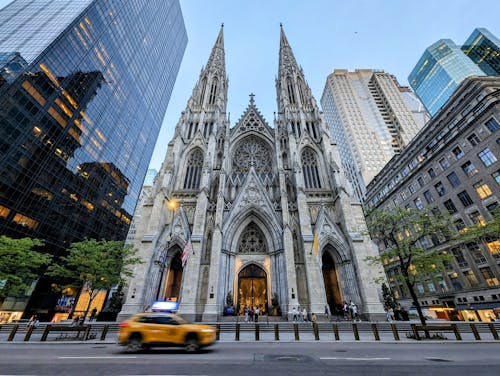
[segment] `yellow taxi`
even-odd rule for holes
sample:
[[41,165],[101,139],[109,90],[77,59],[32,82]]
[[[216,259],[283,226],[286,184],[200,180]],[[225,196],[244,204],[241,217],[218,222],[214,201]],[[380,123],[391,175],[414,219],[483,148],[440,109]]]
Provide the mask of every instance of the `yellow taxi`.
[[171,313],[150,312],[138,314],[119,324],[118,342],[120,345],[127,346],[128,351],[135,352],[152,347],[161,346],[179,346],[184,347],[187,352],[196,352],[202,347],[209,346],[215,342],[217,329],[213,326],[200,324],[191,324],[187,322],[181,317]]

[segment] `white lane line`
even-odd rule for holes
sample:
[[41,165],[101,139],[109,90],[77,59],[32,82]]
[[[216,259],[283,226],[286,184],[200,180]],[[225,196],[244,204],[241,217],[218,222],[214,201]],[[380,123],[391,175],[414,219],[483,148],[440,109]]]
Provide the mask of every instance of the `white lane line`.
[[321,357],[318,359],[325,360],[360,360],[364,361],[369,360],[391,360],[391,358],[381,357],[364,358],[354,357]]
[[58,359],[135,359],[138,357],[136,356],[59,356]]

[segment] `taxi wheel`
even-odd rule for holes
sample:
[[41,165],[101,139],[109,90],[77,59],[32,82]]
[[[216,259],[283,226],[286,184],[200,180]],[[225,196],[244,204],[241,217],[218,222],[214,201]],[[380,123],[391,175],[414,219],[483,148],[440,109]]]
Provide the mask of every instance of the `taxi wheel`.
[[141,337],[137,335],[134,335],[130,337],[130,338],[127,345],[127,350],[130,352],[137,352],[145,348],[143,346]]
[[192,352],[190,353],[197,352],[200,350],[200,346],[196,338],[192,337],[191,337],[186,340],[185,347],[186,352]]

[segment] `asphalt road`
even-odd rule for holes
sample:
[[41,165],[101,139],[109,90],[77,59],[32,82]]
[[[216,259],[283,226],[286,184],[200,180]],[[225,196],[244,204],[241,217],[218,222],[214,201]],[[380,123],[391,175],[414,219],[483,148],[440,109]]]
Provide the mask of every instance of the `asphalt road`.
[[301,376],[322,375],[436,375],[500,375],[500,343],[337,343],[333,342],[267,343],[226,343],[217,344],[198,354],[187,354],[177,349],[161,349],[135,354],[124,353],[122,348],[108,344],[77,344],[21,343],[0,344],[0,375],[184,375],[234,375],[250,376],[273,375]]

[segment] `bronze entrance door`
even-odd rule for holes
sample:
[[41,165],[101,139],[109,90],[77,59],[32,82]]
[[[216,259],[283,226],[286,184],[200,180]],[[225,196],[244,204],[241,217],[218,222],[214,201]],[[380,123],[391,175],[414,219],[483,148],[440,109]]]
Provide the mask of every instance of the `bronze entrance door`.
[[253,307],[254,309],[259,306],[260,314],[267,314],[267,279],[265,271],[256,265],[252,264],[240,271],[238,278],[238,289],[239,293],[238,298],[238,302],[239,314],[243,314],[245,306],[249,308]]

